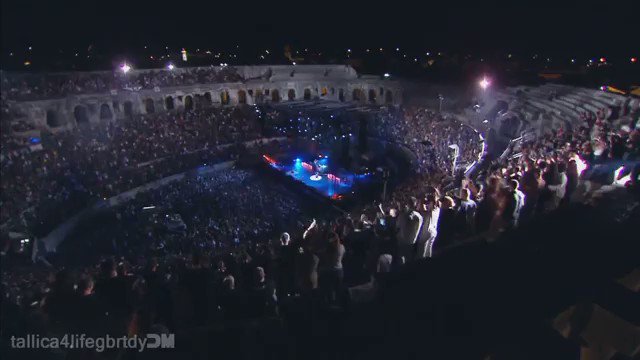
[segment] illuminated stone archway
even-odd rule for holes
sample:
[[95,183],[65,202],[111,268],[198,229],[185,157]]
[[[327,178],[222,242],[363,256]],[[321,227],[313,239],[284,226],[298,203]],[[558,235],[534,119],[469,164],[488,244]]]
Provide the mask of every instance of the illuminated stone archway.
[[184,98],[184,107],[185,111],[190,111],[192,110],[194,106],[193,97],[190,95],[189,95]]
[[275,89],[271,91],[271,94],[272,102],[278,102],[280,101],[280,97],[279,92],[277,89]]
[[224,91],[220,92],[220,100],[222,105],[227,105],[230,103],[230,99],[229,94],[227,90],[222,90]]
[[247,95],[245,91],[243,90],[239,90],[237,93],[238,99],[238,103],[241,104],[246,104],[247,102]]

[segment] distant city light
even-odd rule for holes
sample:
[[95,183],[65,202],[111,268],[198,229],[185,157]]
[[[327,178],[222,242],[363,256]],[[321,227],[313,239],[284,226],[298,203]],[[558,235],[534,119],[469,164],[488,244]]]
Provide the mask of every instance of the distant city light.
[[293,63],[292,61],[292,65],[296,65],[296,64],[295,60]]
[[168,70],[172,70],[176,67],[171,63],[169,63],[167,66]]
[[636,63],[637,62],[637,58],[635,57],[633,57],[629,60],[633,63]]
[[397,48],[396,47],[396,51],[399,51],[401,49]]
[[186,62],[187,60],[187,53],[185,48],[182,48],[181,52],[182,56],[182,60]]
[[384,77],[386,78],[390,77],[390,74],[388,73],[384,73]]
[[606,58],[602,57],[599,59],[601,63],[605,63],[606,62]]
[[575,59],[571,59],[571,63],[575,63]]
[[484,78],[479,82],[480,87],[484,90],[487,89],[490,85],[491,84],[489,80],[485,77],[482,77]]
[[125,62],[120,68],[121,70],[124,74],[128,73],[131,69],[131,67]]
[[350,53],[353,51],[351,49],[347,49],[347,52]]
[[25,61],[24,64],[24,66],[28,66],[32,64],[31,63],[30,61]]

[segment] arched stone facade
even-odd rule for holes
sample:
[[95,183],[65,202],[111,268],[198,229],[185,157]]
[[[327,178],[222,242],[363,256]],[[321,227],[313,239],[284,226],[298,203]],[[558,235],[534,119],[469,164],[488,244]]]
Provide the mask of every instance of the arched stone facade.
[[[222,83],[190,85],[167,88],[144,89],[137,91],[113,91],[103,94],[84,94],[69,96],[65,98],[24,101],[15,101],[13,105],[21,112],[26,114],[26,121],[33,123],[37,129],[44,128],[54,131],[64,131],[78,124],[91,123],[108,120],[113,121],[138,115],[170,111],[186,111],[197,108],[245,103],[249,105],[271,102],[308,100],[347,101],[355,101],[369,105],[400,105],[401,91],[399,83],[377,77],[358,76],[352,68],[339,65],[299,65],[297,66],[270,66],[238,67],[239,71],[249,78],[258,79],[242,83]],[[268,77],[255,77],[267,70],[272,70]],[[369,97],[371,88],[376,93],[373,102]]]

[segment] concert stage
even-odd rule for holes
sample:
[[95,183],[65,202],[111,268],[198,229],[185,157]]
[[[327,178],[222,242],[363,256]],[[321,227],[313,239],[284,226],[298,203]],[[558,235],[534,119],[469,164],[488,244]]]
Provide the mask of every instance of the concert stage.
[[261,157],[265,163],[280,172],[314,190],[323,196],[332,200],[341,201],[351,197],[361,186],[371,185],[374,175],[367,169],[363,169],[360,173],[355,173],[335,166],[328,155],[318,154],[313,155],[309,154],[299,155],[294,156],[286,154],[273,155],[269,154],[265,154]]

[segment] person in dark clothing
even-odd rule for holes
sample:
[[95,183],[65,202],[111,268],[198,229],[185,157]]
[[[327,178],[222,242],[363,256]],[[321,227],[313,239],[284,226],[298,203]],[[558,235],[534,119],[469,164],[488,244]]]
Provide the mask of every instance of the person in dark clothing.
[[279,246],[276,250],[276,258],[275,262],[276,266],[276,275],[278,287],[277,290],[277,295],[281,300],[290,296],[293,294],[295,287],[295,266],[296,248],[291,243],[290,237],[288,233],[283,233],[280,238],[280,242]]
[[566,177],[567,175],[567,182],[565,194],[564,198],[562,200],[562,204],[567,204],[570,200],[578,186],[579,175],[578,172],[577,164],[576,160],[572,159],[567,163]]
[[320,268],[320,285],[326,300],[330,303],[338,300],[342,292],[342,288],[344,275],[343,268],[343,259],[345,252],[345,248],[337,234],[333,232],[328,235],[328,243],[321,259]]
[[222,280],[222,284],[217,302],[218,310],[222,311],[222,316],[224,320],[236,320],[241,319],[244,315],[244,299],[236,288],[235,283],[235,279],[232,275],[228,275]]
[[201,255],[196,253],[192,258],[192,264],[190,269],[186,270],[183,277],[183,284],[185,287],[190,298],[194,313],[194,320],[196,325],[201,325],[205,324],[208,318],[208,305],[209,285],[211,284],[209,276],[209,272],[206,268]]
[[131,288],[129,274],[121,274],[119,277],[116,269],[116,265],[111,258],[101,262],[101,277],[97,282],[95,288],[95,292],[99,302],[104,306],[104,310],[107,317],[109,332],[119,334],[125,334],[131,314],[131,309],[128,292]]
[[489,230],[495,215],[498,209],[497,199],[500,187],[500,179],[495,177],[491,177],[488,182],[486,190],[483,196],[482,200],[478,206],[476,218],[476,228],[478,233],[482,233]]
[[77,315],[78,320],[77,325],[77,330],[81,332],[97,335],[104,333],[103,325],[104,319],[104,313],[98,299],[94,293],[94,279],[89,275],[83,275],[78,283],[77,294],[77,300],[74,311]]
[[250,318],[257,318],[267,316],[272,316],[277,314],[277,306],[276,308],[277,299],[274,288],[267,280],[265,270],[261,267],[256,267],[254,270],[254,281],[252,286],[247,292],[247,313]]
[[348,283],[357,284],[361,284],[370,281],[365,268],[367,254],[374,236],[372,228],[366,226],[366,224],[362,221],[357,221],[354,231],[345,239],[346,246],[352,250],[346,254],[344,263],[347,269],[345,272],[352,274],[351,278],[347,279]]
[[470,190],[468,188],[464,188],[460,190],[460,204],[458,208],[458,214],[457,212],[459,230],[457,232],[463,237],[472,235],[475,230],[475,219],[477,208],[477,204],[470,198],[471,196]]

